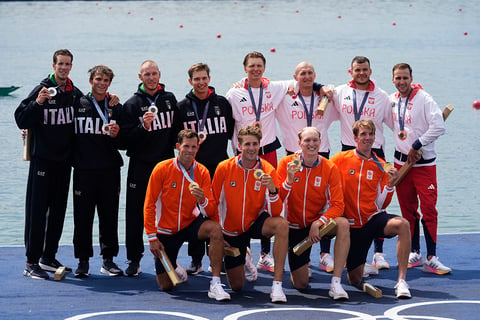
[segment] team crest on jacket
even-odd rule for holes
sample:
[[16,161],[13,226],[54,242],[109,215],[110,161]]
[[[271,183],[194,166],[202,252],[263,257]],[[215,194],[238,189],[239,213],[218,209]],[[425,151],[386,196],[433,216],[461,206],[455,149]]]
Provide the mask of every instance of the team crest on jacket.
[[236,187],[236,181],[230,181],[230,186],[232,187]]
[[266,91],[265,94],[266,98],[269,99],[271,98],[271,92],[270,91]]
[[172,182],[171,186],[172,188],[176,188],[177,186],[176,182]]
[[171,108],[171,104],[170,100],[165,100],[165,103],[169,111],[170,109],[171,111],[172,106]]
[[316,187],[320,187],[322,178],[320,176],[316,176],[315,178],[314,185]]
[[349,172],[350,176],[351,175],[355,174],[355,170],[354,169],[350,169]]
[[217,116],[221,116],[219,115],[221,114],[220,107],[216,105],[215,107],[214,105],[214,111]]
[[300,178],[295,176],[293,181],[296,183],[298,183],[300,180]]
[[373,171],[371,170],[367,170],[367,178],[368,180],[372,180],[373,178]]
[[260,191],[261,189],[261,181],[255,181],[255,183],[254,190],[256,191]]
[[373,97],[369,97],[368,100],[369,105],[370,104],[374,104],[375,102],[375,98]]

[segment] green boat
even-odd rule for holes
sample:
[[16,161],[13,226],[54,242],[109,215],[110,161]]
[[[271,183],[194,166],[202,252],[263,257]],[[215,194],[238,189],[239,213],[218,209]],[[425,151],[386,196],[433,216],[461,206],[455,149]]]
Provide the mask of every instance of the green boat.
[[0,96],[6,96],[8,95],[12,92],[20,88],[19,86],[12,86],[8,87],[0,87]]

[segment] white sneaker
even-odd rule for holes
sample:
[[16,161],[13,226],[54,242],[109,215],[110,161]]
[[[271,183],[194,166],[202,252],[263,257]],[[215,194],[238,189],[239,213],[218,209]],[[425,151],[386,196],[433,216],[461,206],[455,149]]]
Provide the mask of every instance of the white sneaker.
[[257,269],[262,270],[273,272],[274,272],[274,261],[270,254],[262,254],[260,257],[260,259],[257,264]]
[[420,253],[414,252],[410,252],[409,255],[408,264],[408,268],[412,268],[418,266],[422,264],[422,257]]
[[177,262],[177,269],[176,267],[175,271],[178,276],[180,280],[180,283],[183,283],[187,281],[188,277],[186,270],[179,264]]
[[364,268],[363,278],[367,278],[371,275],[378,275],[379,273],[378,269],[373,265],[371,264],[365,263]]
[[319,266],[318,264],[319,269],[323,270],[329,273],[334,271],[334,262],[332,256],[328,253],[324,255],[320,259]]
[[210,285],[208,295],[209,298],[215,299],[218,301],[222,301],[231,300],[230,294],[224,291],[223,286],[224,286],[222,283],[218,282],[214,284],[210,283]]
[[247,281],[251,282],[256,281],[258,276],[258,272],[253,262],[252,256],[250,248],[247,247],[246,255],[245,260],[245,277]]
[[270,296],[272,303],[283,303],[287,302],[287,300],[286,296],[283,291],[282,286],[278,285],[272,285]]
[[383,253],[374,253],[372,263],[378,270],[383,269],[389,269],[390,267],[389,263],[387,262]]
[[340,282],[332,282],[330,285],[329,296],[335,300],[348,300],[349,298],[348,294],[347,293],[343,288]]
[[451,268],[447,267],[440,262],[437,256],[431,256],[433,257],[429,260],[427,259],[424,264],[423,267],[422,271],[425,272],[437,274],[441,275],[450,273],[452,270]]
[[399,280],[397,284],[395,286],[395,292],[397,299],[409,299],[411,298],[411,294],[409,288],[409,287],[405,280],[401,279],[403,280]]

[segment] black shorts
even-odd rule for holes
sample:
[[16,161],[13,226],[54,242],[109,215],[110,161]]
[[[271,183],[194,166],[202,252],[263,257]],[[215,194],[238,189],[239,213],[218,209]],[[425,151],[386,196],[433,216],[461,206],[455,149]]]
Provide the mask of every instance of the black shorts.
[[373,239],[378,238],[391,238],[395,236],[386,236],[384,233],[384,229],[388,221],[399,216],[386,213],[387,212],[382,212],[375,215],[361,228],[350,228],[350,248],[347,260],[347,270],[350,271],[365,263]]
[[[299,256],[293,252],[293,248],[299,243],[308,237],[310,230],[311,224],[308,228],[300,229],[289,229],[289,240],[288,255],[288,259],[290,271],[294,271],[299,268],[309,263],[310,261],[310,255],[312,247],[310,247],[306,250]],[[333,236],[325,236],[321,239],[332,239],[336,236],[332,235]]]
[[[176,262],[179,250],[185,241],[191,242],[200,241],[198,238],[198,234],[200,227],[208,218],[206,218],[202,215],[199,215],[189,226],[183,229],[177,233],[173,235],[157,234],[157,239],[163,244],[166,253],[171,262],[173,267],[176,268],[177,266]],[[165,269],[162,264],[159,258],[155,256],[155,263],[156,275],[161,274],[165,272]]]
[[237,247],[240,251],[240,255],[236,257],[224,256],[225,267],[227,270],[245,264],[246,249],[250,244],[250,239],[270,239],[262,236],[262,229],[266,219],[270,217],[270,216],[267,212],[263,212],[250,227],[247,231],[237,236],[229,236],[224,234],[224,239],[229,243],[231,247]]

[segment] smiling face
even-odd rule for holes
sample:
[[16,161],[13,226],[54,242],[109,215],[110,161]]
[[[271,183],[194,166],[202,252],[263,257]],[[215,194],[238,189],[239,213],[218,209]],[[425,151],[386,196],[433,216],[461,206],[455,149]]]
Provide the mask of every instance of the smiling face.
[[188,169],[192,164],[195,158],[196,154],[198,150],[198,140],[197,136],[192,138],[183,138],[182,142],[180,143],[176,143],[176,148],[178,151],[178,155],[177,157],[180,162],[184,167]]
[[190,80],[189,78],[189,83],[192,85],[194,94],[202,99],[206,98],[208,96],[208,92],[209,88],[210,78],[206,70],[203,70],[199,71],[194,71]]
[[66,82],[70,72],[72,68],[72,59],[70,56],[64,55],[58,55],[56,58],[56,62],[52,64],[55,75],[55,79],[58,85]]
[[246,62],[244,69],[247,75],[249,82],[252,86],[255,85],[255,86],[260,85],[262,77],[265,71],[265,65],[262,59],[258,58],[250,57]]
[[317,157],[321,142],[320,133],[316,128],[310,127],[306,127],[308,128],[303,129],[300,135],[299,145],[305,158],[317,158]]
[[370,152],[372,147],[375,140],[375,131],[370,128],[370,127],[362,125],[360,125],[358,129],[358,132],[356,136],[354,136],[354,139],[357,144],[357,147],[362,153],[367,154]]
[[359,63],[355,60],[352,64],[350,73],[358,89],[364,90],[368,88],[368,86],[372,72],[370,68],[370,64],[367,62]]
[[252,168],[256,163],[258,154],[260,147],[260,141],[257,136],[251,135],[245,135],[241,137],[241,143],[239,140],[239,149],[242,154],[242,163],[245,168]]
[[140,69],[140,73],[138,74],[139,78],[142,82],[145,90],[148,94],[153,95],[157,92],[161,74],[159,69],[156,63],[150,61],[143,64]]
[[310,91],[312,90],[314,81],[316,77],[316,74],[314,68],[312,64],[305,62],[303,62],[298,65],[297,66],[295,70],[294,78],[298,83],[298,85],[300,89],[300,91],[307,89]]
[[407,97],[407,96],[411,89],[411,84],[413,79],[411,75],[409,70],[405,68],[406,69],[395,69],[393,73],[392,81],[402,97]]
[[104,98],[111,83],[111,80],[109,76],[103,73],[98,72],[97,71],[91,80],[90,78],[91,90],[92,94],[97,100],[102,99]]

